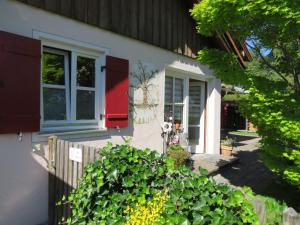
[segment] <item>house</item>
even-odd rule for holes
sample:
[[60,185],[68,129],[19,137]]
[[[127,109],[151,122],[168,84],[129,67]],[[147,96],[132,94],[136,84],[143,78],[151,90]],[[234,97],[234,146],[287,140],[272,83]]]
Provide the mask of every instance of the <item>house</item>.
[[0,6],[0,102],[2,106],[0,112],[0,224],[11,225],[31,225],[40,224],[47,221],[48,184],[47,159],[47,138],[55,133],[59,138],[94,146],[102,147],[109,141],[120,144],[127,138],[131,138],[133,146],[153,148],[161,152],[163,147],[163,140],[161,136],[164,115],[170,115],[173,120],[180,121],[182,131],[188,135],[190,150],[196,153],[219,154],[220,132],[220,95],[221,83],[206,66],[200,64],[196,59],[197,51],[204,47],[219,47],[218,39],[200,36],[195,29],[195,23],[189,15],[189,11],[192,1],[174,0],[170,1],[146,0],[1,0]]

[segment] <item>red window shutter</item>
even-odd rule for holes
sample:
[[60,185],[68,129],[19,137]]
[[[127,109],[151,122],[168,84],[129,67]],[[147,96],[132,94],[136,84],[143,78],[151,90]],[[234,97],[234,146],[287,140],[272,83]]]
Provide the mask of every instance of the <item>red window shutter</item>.
[[114,57],[110,56],[106,56],[106,94],[105,123],[106,127],[124,127],[128,126],[128,85],[129,65],[129,61],[127,60]]
[[28,132],[39,131],[40,125],[40,74],[41,44],[39,40],[29,38],[1,31],[0,32],[0,102],[1,106],[0,111],[0,133],[7,133]]

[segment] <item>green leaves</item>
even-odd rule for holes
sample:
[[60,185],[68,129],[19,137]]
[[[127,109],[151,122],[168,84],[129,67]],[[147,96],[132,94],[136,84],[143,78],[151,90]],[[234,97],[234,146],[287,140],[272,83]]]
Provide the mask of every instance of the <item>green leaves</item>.
[[200,175],[197,175],[184,166],[175,171],[173,161],[150,150],[140,150],[126,144],[114,146],[109,145],[103,149],[101,153],[102,159],[86,166],[84,175],[79,184],[78,188],[74,190],[68,198],[72,208],[72,216],[67,220],[69,224],[124,224],[128,219],[128,215],[124,213],[127,206],[134,207],[137,203],[143,204],[154,197],[157,193],[163,190],[168,190],[168,198],[163,211],[155,223],[157,225],[163,224],[166,225],[180,224],[184,225],[193,224],[230,224],[232,218],[227,216],[228,212],[232,215],[237,224],[251,224],[255,219],[251,205],[249,209],[247,200],[227,186],[217,184],[211,179],[207,178],[207,171],[200,168]]
[[209,66],[217,77],[226,83],[231,83],[229,84],[237,85],[248,86],[248,79],[247,75],[243,69],[239,64],[236,56],[232,53],[227,53],[223,51],[216,49],[205,49],[207,48],[200,50],[198,53],[198,60],[202,63]]
[[238,40],[243,41],[247,40],[248,46],[253,45],[250,49],[253,61],[248,63],[246,70],[242,69],[238,63],[236,56],[230,53],[214,49],[202,49],[199,53],[199,62],[209,66],[217,77],[221,79],[224,83],[242,87],[249,91],[247,98],[240,100],[240,112],[258,128],[258,132],[262,139],[262,158],[267,166],[273,171],[279,173],[287,182],[300,188],[300,62],[300,38],[300,1],[288,0],[278,0],[274,1],[262,0],[251,1],[241,0],[203,0],[195,5],[191,13],[197,24],[197,28],[200,33],[207,36],[229,32]]

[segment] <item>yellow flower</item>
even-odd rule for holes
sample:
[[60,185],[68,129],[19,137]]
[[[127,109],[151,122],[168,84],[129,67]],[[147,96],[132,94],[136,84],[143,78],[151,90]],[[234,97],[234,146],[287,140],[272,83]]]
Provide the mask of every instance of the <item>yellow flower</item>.
[[164,191],[156,193],[156,194],[153,199],[149,201],[144,204],[141,204],[137,203],[134,208],[127,207],[124,212],[126,215],[130,215],[130,219],[124,224],[127,225],[154,225],[155,221],[159,218],[164,209],[165,204],[168,198],[168,192],[169,191],[165,190]]

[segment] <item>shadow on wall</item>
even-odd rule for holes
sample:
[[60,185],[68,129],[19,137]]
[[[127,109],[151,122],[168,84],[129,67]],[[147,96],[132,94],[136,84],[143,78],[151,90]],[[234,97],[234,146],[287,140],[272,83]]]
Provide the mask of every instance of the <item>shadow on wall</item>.
[[29,133],[24,133],[22,142],[18,142],[17,135],[15,134],[0,135],[0,150],[1,154],[0,161],[0,177],[1,181],[0,190],[0,225],[16,225],[20,224],[25,225],[33,225],[42,223],[47,221],[47,212],[48,174],[45,160],[41,157],[32,153],[31,136]]
[[[74,188],[77,182],[82,173],[84,165],[70,164],[68,147],[64,148],[66,155],[61,150],[59,155],[55,158],[57,163],[56,168],[57,176],[49,175],[47,167],[48,149],[32,152],[31,133],[24,133],[22,142],[18,142],[17,134],[0,135],[0,149],[1,153],[0,164],[0,177],[1,181],[0,190],[0,225],[31,225],[46,224],[48,220],[48,203],[52,203],[52,210],[57,201],[61,200],[62,196],[71,192],[72,188],[69,184],[69,180]],[[52,219],[57,219],[53,222],[48,224],[58,224],[63,215],[67,215],[71,211],[67,208],[67,204],[62,206],[55,206],[57,214],[51,216]],[[97,156],[95,148],[88,148],[89,160]],[[71,173],[66,173],[69,165],[73,165],[70,167]],[[52,187],[49,190],[51,194],[49,196],[48,187]],[[89,161],[84,159],[85,165]],[[65,167],[61,167],[61,165],[66,165]],[[63,164],[58,162],[65,162]],[[60,146],[66,146],[65,144]]]

